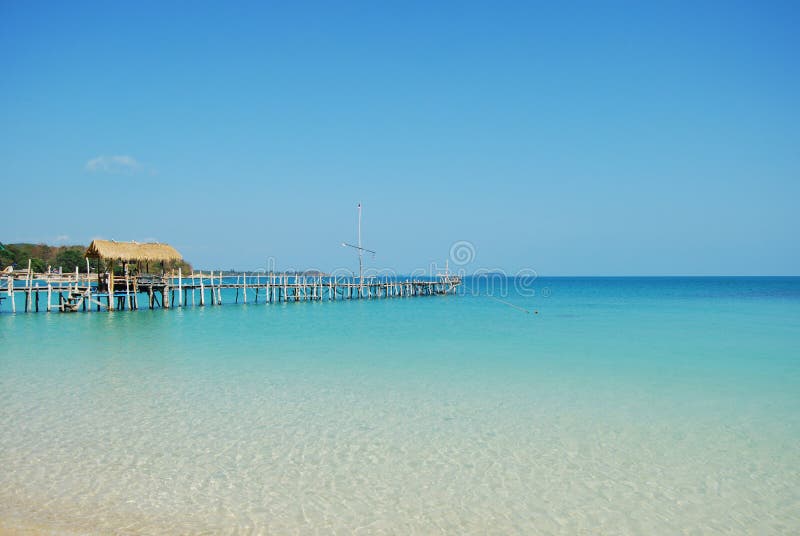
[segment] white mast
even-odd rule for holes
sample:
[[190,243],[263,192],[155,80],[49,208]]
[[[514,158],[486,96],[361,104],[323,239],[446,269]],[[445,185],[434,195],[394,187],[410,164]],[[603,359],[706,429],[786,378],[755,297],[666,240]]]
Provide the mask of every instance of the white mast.
[[363,294],[363,252],[361,236],[361,230],[362,208],[360,201],[358,204],[358,243],[359,265],[359,292],[361,297]]
[[359,297],[363,297],[363,254],[365,251],[372,254],[373,256],[377,253],[372,250],[362,247],[361,230],[362,209],[361,202],[358,205],[358,216],[357,239],[357,245],[350,244],[345,242],[341,243],[343,247],[349,247],[357,250],[359,257]]

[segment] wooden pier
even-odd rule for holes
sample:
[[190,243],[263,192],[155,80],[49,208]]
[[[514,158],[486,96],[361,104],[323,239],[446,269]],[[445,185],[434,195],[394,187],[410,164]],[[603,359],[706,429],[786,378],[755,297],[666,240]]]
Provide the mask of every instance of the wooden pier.
[[[225,275],[221,272],[200,272],[184,275],[181,268],[166,268],[168,263],[181,265],[182,256],[168,244],[94,240],[86,250],[84,267],[75,267],[74,272],[53,271],[49,267],[47,273],[33,273],[29,259],[27,269],[0,272],[0,310],[9,310],[1,304],[5,297],[10,300],[10,312],[16,313],[18,308],[25,312],[54,311],[62,312],[132,310],[193,306],[220,305],[229,300],[235,303],[278,303],[427,296],[453,294],[461,283],[460,277],[445,273],[427,277],[362,277],[342,277],[333,275],[285,273],[242,273]],[[159,274],[150,273],[151,263],[162,266]],[[21,294],[23,298],[21,306],[17,297]]]
[[454,294],[461,283],[460,277],[445,274],[424,278],[376,278],[340,277],[325,275],[309,275],[282,273],[266,273],[224,275],[220,272],[160,275],[141,274],[134,276],[75,272],[38,274],[26,270],[0,275],[0,304],[5,297],[10,303],[10,313],[25,312],[55,311],[64,312],[129,310],[197,306],[217,306],[229,301],[233,303],[270,304],[309,301],[327,301],[361,299],[379,299]]

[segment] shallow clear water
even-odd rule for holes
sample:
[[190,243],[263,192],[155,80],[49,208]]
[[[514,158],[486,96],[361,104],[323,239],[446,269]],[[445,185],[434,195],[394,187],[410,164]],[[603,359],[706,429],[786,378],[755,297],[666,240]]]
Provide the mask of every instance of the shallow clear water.
[[425,533],[796,534],[800,529],[800,278],[566,279],[536,280],[534,297],[512,294],[503,300],[531,310],[531,315],[486,297],[458,296],[272,305],[248,305],[111,313],[0,315],[0,528],[29,527],[81,533]]

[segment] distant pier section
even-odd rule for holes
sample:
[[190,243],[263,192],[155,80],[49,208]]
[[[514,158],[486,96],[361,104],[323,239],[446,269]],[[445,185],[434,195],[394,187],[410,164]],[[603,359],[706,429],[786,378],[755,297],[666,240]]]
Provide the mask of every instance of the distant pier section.
[[[7,270],[0,274],[0,310],[15,313],[19,310],[24,312],[57,311],[63,312],[131,310],[195,306],[218,306],[225,302],[262,304],[314,301],[396,298],[455,294],[462,280],[448,271],[427,277],[346,277],[317,274],[256,272],[224,275],[220,272],[194,272],[184,275],[181,268],[170,268],[183,260],[175,248],[166,244],[94,240],[85,252],[85,266],[68,271],[48,269],[46,273],[34,273],[29,260],[27,269]],[[11,304],[1,303],[7,299]]]

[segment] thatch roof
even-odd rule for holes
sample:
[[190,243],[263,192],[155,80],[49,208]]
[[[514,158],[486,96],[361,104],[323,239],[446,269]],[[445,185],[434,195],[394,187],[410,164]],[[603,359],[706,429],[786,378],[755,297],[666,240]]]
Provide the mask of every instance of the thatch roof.
[[154,243],[120,242],[108,240],[93,240],[85,252],[85,256],[89,258],[97,258],[128,261],[177,261],[182,260],[181,254],[174,248],[168,244]]

